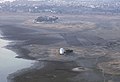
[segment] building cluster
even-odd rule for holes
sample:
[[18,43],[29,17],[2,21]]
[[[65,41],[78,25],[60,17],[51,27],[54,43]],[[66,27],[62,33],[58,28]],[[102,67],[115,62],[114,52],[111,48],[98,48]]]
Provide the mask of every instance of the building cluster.
[[120,2],[119,0],[115,1],[107,2],[102,1],[100,2],[88,0],[66,0],[68,1],[64,0],[41,0],[39,1],[35,0],[37,1],[27,0],[15,0],[17,1],[9,2],[0,3],[0,12],[22,12],[37,13],[44,12],[59,13],[102,13],[106,14],[109,13],[113,13],[111,14],[118,13],[119,15],[120,11]]

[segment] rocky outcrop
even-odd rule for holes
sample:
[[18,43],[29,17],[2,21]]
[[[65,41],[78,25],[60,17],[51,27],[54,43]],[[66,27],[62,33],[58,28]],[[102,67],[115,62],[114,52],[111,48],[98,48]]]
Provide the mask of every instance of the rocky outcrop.
[[52,22],[52,23],[58,20],[58,17],[54,16],[42,16],[40,17],[39,17],[36,19],[35,20],[36,23],[41,22]]

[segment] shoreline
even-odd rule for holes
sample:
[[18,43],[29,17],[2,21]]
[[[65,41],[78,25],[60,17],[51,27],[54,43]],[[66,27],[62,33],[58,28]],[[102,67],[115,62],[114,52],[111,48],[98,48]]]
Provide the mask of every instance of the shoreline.
[[[43,70],[42,74],[46,74],[48,72],[46,72],[48,69],[46,68],[49,68],[49,72],[50,71],[56,70],[67,73],[66,71],[69,71],[67,72],[72,74],[68,77],[70,77],[73,76],[71,77],[78,75],[79,71],[78,72],[78,73],[71,70],[77,67],[79,67],[79,65],[73,65],[77,63],[75,63],[71,64],[71,61],[67,60],[67,62],[62,62],[63,60],[58,61],[60,60],[55,60],[55,61],[50,59],[50,62],[49,59],[46,59],[49,61],[43,60],[43,62],[43,64],[42,61],[42,60],[37,60],[38,61],[39,61],[38,65],[37,62],[36,65],[31,66],[31,67],[16,71],[16,72],[11,74],[8,76],[9,82],[15,82],[17,81],[13,80],[14,77],[14,79],[18,76],[24,75],[25,73],[29,73],[30,71],[33,72],[38,70],[41,71]],[[13,49],[10,49],[14,47],[13,46],[10,48],[7,47],[7,49],[9,49],[13,51],[19,55],[17,56],[19,56],[23,55],[26,53],[22,54],[22,53],[18,51],[14,51]],[[67,64],[65,64],[65,68],[62,67],[62,69],[59,65],[58,67],[59,63],[60,63],[64,64],[65,63],[69,62],[68,63],[70,62],[70,68],[68,64],[68,68],[66,65]],[[28,56],[26,57],[23,56],[22,58],[24,59],[24,58],[29,60],[30,59],[31,60],[31,57],[29,55],[25,55],[25,56]],[[85,71],[90,71],[92,70],[87,70],[90,68],[85,68],[84,72]],[[52,75],[54,76],[50,75],[51,78],[55,78],[57,76]],[[55,64],[55,68],[53,67],[54,68],[50,68],[51,66],[52,64],[54,66]],[[40,62],[42,63],[42,65],[44,66],[39,66],[41,65]],[[28,51],[30,50],[27,50],[27,47],[26,49],[24,48],[24,49]],[[56,64],[58,66],[56,69]],[[45,77],[49,77],[47,76],[45,75]],[[44,63],[45,61],[47,64]],[[14,46],[16,46],[15,43]],[[35,58],[32,59],[33,61],[34,59]],[[75,60],[74,58],[73,62]],[[36,58],[35,60],[36,61]],[[51,62],[53,63],[50,63]]]
[[[24,68],[30,68],[28,67],[32,65],[31,62],[33,63],[33,61],[21,59],[20,60],[15,58],[15,56],[19,55],[18,54],[12,50],[7,48],[6,46],[11,45],[9,44],[13,41],[9,40],[3,39],[5,37],[1,35],[0,40],[1,45],[0,48],[1,53],[2,53],[0,57],[3,59],[0,61],[5,63],[3,64],[0,63],[1,67],[0,71],[1,70],[2,77],[1,75],[2,79],[0,78],[1,81],[6,82],[13,82],[9,80],[11,79],[10,78],[8,79],[9,74],[17,71],[18,72],[19,70],[19,74],[20,73],[19,69],[20,70]],[[9,69],[10,70],[7,69],[8,67]],[[5,57],[6,56],[8,57]]]
[[[31,67],[29,70],[29,67],[27,73],[22,70],[22,72],[18,71],[16,76],[13,74],[14,77],[11,78],[15,80],[15,82],[19,82],[19,81],[23,82],[26,80],[29,82],[29,79],[33,80],[33,82],[35,81],[35,77],[36,79],[37,77],[38,81],[44,80],[41,82],[47,82],[45,81],[49,80],[53,82],[55,81],[57,82],[61,79],[63,79],[63,82],[68,82],[68,79],[76,80],[80,81],[79,77],[84,78],[84,80],[89,80],[89,78],[92,82],[98,80],[102,82],[104,78],[103,78],[102,73],[99,69],[104,68],[104,66],[102,67],[96,65],[98,64],[103,65],[102,63],[104,62],[108,62],[114,59],[114,60],[118,57],[119,59],[119,55],[116,55],[114,58],[114,54],[118,53],[119,54],[119,33],[120,33],[118,20],[117,20],[113,22],[113,20],[118,19],[120,18],[112,17],[104,20],[99,17],[95,16],[97,17],[94,19],[89,18],[85,19],[81,17],[82,18],[78,20],[83,20],[93,22],[94,24],[92,29],[88,29],[85,31],[80,28],[74,29],[73,24],[73,28],[69,28],[69,25],[64,27],[68,29],[70,30],[64,30],[60,28],[54,28],[48,27],[49,25],[44,26],[46,27],[40,27],[41,25],[36,26],[32,25],[24,24],[24,22],[30,17],[23,19],[19,19],[19,15],[17,21],[17,22],[14,26],[14,22],[11,23],[8,19],[8,22],[10,22],[10,26],[9,24],[4,24],[0,25],[0,29],[3,31],[4,39],[12,40],[13,41],[12,45],[7,46],[7,48],[13,51],[18,54],[17,58],[21,58],[25,59],[34,60],[39,62],[36,66]],[[63,56],[59,56],[57,50],[58,52],[59,47],[64,47],[67,49],[71,48],[74,52],[74,53]],[[70,71],[74,68],[77,68],[82,67],[86,69],[91,69],[80,72],[76,72]],[[43,68],[39,68],[40,62],[45,62]],[[89,76],[93,75],[94,76],[98,78],[91,77],[90,79],[87,75],[83,74],[88,73]],[[100,21],[96,18],[100,18],[101,20]],[[10,18],[15,21],[14,18]],[[106,21],[106,24],[102,22]],[[56,25],[52,24],[52,25],[57,27]],[[110,73],[104,73],[107,75]],[[71,19],[69,18],[69,16],[67,20]],[[108,79],[108,77],[104,77],[107,79]],[[33,18],[35,17],[31,17],[29,18]],[[18,22],[22,20],[22,22]],[[24,78],[23,80],[20,78]],[[59,27],[63,27],[64,26],[61,26]],[[90,25],[86,26],[89,27],[89,26]],[[110,26],[110,28],[107,27]],[[66,60],[71,60],[69,61]],[[31,76],[36,76],[34,77]]]

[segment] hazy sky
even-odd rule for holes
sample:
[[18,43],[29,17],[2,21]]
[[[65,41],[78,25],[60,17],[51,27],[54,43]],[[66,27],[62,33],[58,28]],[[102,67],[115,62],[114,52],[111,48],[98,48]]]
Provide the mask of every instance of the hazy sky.
[[13,0],[0,0],[3,1],[15,1]]
[[[79,0],[82,1],[115,1],[113,0]],[[0,0],[0,2],[11,1],[11,2],[16,0]],[[45,0],[31,0],[33,1],[43,1]],[[53,1],[61,1],[59,0],[50,0]],[[73,1],[71,0],[65,0],[66,1]],[[75,1],[80,1],[78,0],[72,0]],[[28,0],[30,1],[32,1],[30,0]],[[60,0],[62,1],[64,1],[62,0]],[[116,0],[114,0],[116,1],[118,1]],[[119,2],[120,0],[118,0]]]
[[0,0],[0,2],[11,1],[15,1],[13,0]]
[[[0,2],[11,1],[11,2],[16,0],[0,0]],[[37,1],[39,1],[39,0],[35,0]],[[32,0],[34,1],[36,1],[34,0]]]

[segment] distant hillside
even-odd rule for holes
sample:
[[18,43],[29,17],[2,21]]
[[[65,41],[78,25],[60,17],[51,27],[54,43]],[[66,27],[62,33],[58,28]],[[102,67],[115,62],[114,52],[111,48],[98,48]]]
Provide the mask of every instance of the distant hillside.
[[82,2],[80,1],[87,2],[119,2],[120,0],[27,0],[30,1],[40,1],[53,2]]
[[44,12],[57,13],[69,13],[74,14],[72,13],[77,14],[91,14],[89,13],[94,14],[94,13],[97,14],[117,14],[119,13],[120,15],[120,0],[17,0],[11,3],[0,4],[0,12],[23,12],[38,13]]

